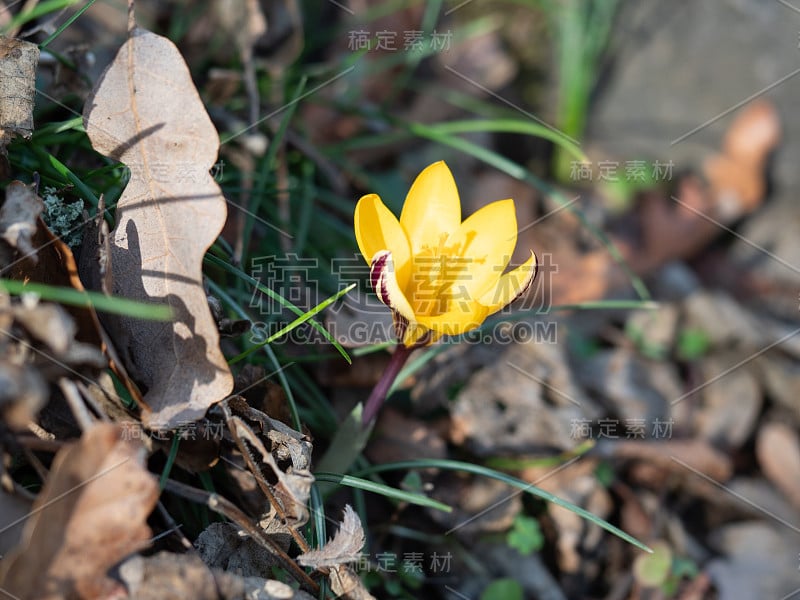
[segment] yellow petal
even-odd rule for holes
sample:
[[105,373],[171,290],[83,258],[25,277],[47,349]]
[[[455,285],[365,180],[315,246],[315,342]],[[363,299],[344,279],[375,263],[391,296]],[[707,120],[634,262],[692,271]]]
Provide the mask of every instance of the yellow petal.
[[439,315],[427,317],[423,316],[417,317],[418,323],[430,329],[435,333],[437,338],[442,335],[448,335],[452,336],[459,335],[480,326],[488,315],[488,308],[475,301],[470,303],[463,302],[457,303],[448,311]]
[[461,222],[461,206],[455,182],[450,171],[444,162],[440,161],[429,166],[419,174],[408,193],[401,213],[400,222],[407,235],[413,255],[419,253],[424,246],[437,247],[442,239],[457,230]]
[[375,193],[361,197],[356,207],[354,217],[354,226],[357,242],[361,252],[368,264],[372,263],[375,255],[382,251],[389,250],[392,254],[393,264],[396,271],[399,284],[404,287],[408,281],[411,267],[409,242],[405,233],[398,220]]
[[489,315],[502,309],[526,292],[535,277],[537,270],[536,255],[531,251],[531,258],[520,266],[501,276],[496,286],[491,289],[480,298],[479,302],[487,307]]
[[447,242],[448,251],[455,252],[463,264],[458,281],[454,281],[451,288],[453,296],[470,300],[477,300],[496,285],[512,256],[517,241],[517,224],[514,204],[513,200],[508,199],[491,203],[477,211],[462,223],[458,230]]

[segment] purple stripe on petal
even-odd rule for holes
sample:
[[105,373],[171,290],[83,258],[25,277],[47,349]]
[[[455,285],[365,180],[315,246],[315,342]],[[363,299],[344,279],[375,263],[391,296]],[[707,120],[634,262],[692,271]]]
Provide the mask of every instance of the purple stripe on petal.
[[370,268],[370,283],[373,289],[378,293],[378,288],[382,274],[391,255],[391,252],[387,251],[383,251],[376,254],[372,261]]
[[379,282],[379,289],[376,289],[376,292],[383,303],[391,308],[392,307],[391,300],[388,289],[388,281],[384,270]]

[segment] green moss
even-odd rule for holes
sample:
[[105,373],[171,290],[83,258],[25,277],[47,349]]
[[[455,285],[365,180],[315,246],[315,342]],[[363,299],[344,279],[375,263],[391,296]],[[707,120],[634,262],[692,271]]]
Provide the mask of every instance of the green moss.
[[83,201],[79,199],[71,203],[66,202],[56,194],[55,188],[47,187],[44,191],[45,212],[41,216],[52,232],[74,250],[81,245],[83,233],[83,225],[85,221]]

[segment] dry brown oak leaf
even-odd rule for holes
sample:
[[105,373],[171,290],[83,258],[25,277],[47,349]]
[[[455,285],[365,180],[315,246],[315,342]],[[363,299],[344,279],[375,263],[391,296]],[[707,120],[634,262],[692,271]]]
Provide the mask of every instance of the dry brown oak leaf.
[[111,567],[131,553],[145,547],[152,533],[145,520],[157,502],[159,492],[158,481],[145,468],[146,452],[141,441],[128,439],[124,427],[105,423],[96,425],[85,432],[79,441],[66,445],[56,456],[42,490],[36,499],[27,519],[19,546],[0,563],[0,587],[9,597],[44,600],[108,597],[117,586],[106,574]]
[[182,56],[171,41],[136,27],[96,85],[84,108],[84,123],[94,149],[130,167],[130,180],[116,208],[116,226],[111,235],[113,295],[171,305],[174,315],[172,322],[146,321],[123,317],[115,318],[109,325],[122,359],[145,393],[142,420],[150,429],[169,429],[201,418],[209,407],[229,395],[234,381],[219,347],[219,337],[202,285],[202,258],[219,234],[226,220],[226,205],[221,190],[209,173],[217,157],[220,139],[201,101]]

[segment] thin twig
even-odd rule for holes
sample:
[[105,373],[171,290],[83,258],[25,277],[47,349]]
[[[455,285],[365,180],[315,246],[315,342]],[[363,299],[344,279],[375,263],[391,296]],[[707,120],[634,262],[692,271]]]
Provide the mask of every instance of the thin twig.
[[180,525],[176,523],[160,500],[157,505],[157,508],[163,519],[170,533],[174,533],[179,539],[182,546],[190,553],[197,554],[197,551],[191,542],[183,533]]

